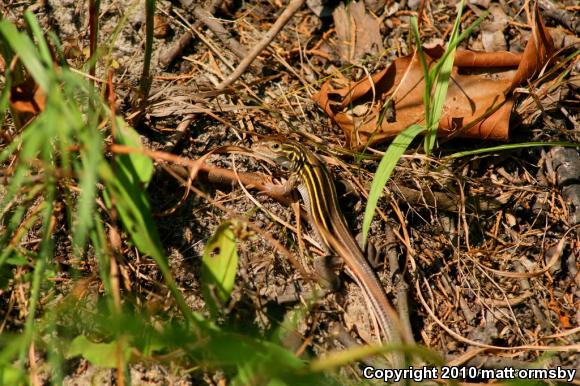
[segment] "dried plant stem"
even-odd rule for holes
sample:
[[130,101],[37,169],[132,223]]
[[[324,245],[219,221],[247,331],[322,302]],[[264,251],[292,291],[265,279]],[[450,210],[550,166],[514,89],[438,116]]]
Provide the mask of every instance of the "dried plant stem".
[[[437,325],[445,331],[452,337],[458,341],[465,343],[469,345],[481,348],[506,351],[514,350],[531,350],[546,351],[569,352],[580,350],[580,344],[560,345],[521,345],[512,347],[508,347],[485,344],[465,337],[457,333],[438,318],[433,310],[433,307],[429,306],[422,294],[419,280],[415,280],[415,289],[420,301],[424,308]],[[423,279],[426,290],[429,290],[429,282],[425,279]]]
[[[90,0],[89,3],[89,43],[90,51],[89,74],[92,78],[95,76],[96,60],[96,54],[98,42],[98,18],[100,6],[100,0]],[[91,77],[91,84],[94,83],[92,79]]]
[[[171,47],[160,57],[159,62],[160,67],[167,68],[183,51],[191,42],[193,38],[193,31],[186,31],[178,40],[176,44]],[[213,14],[220,6],[223,0],[212,0],[210,4],[205,8],[209,14]],[[198,28],[203,23],[199,20],[193,24],[192,29]]]
[[247,50],[235,39],[231,35],[223,26],[223,25],[214,18],[211,13],[207,10],[203,8],[194,8],[194,15],[199,19],[197,20],[201,22],[207,26],[222,42],[225,45],[237,56],[241,59],[245,58],[248,54]]
[[306,0],[292,0],[284,11],[269,30],[264,36],[261,41],[259,41],[248,55],[240,62],[238,66],[226,79],[216,86],[217,90],[222,91],[238,79],[247,69],[255,59],[270,43],[290,19],[298,10]]

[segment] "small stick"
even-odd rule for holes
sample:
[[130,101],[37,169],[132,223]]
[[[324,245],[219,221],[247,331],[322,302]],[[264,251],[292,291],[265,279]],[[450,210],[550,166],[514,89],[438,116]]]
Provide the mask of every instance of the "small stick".
[[219,22],[205,9],[197,7],[198,8],[194,8],[193,12],[197,19],[208,27],[222,42],[225,45],[237,56],[241,59],[245,58],[248,54],[247,50],[234,38],[231,35],[224,27],[220,22]]
[[216,86],[217,90],[222,91],[238,79],[255,59],[270,43],[290,19],[298,10],[306,0],[291,0],[291,2],[265,35],[255,46],[249,54],[240,62],[238,66],[226,79]]
[[[183,51],[191,42],[193,38],[193,31],[186,31],[179,39],[176,44],[172,46],[161,56],[159,60],[159,64],[161,68],[167,68]],[[212,0],[210,4],[204,9],[211,14],[215,13],[220,6],[223,0]],[[200,27],[202,23],[199,19],[193,24],[192,29]],[[200,8],[196,4],[196,8]]]

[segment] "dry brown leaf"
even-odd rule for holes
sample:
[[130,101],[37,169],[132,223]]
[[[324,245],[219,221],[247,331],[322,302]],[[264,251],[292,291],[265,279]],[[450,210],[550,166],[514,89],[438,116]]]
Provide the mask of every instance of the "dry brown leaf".
[[338,49],[341,59],[350,62],[354,62],[361,58],[366,54],[373,55],[383,50],[382,41],[378,19],[365,11],[365,2],[351,2],[346,7],[341,3],[332,13],[338,41]]
[[573,45],[580,45],[580,37],[576,35],[561,27],[557,27],[555,28],[547,28],[554,42],[555,49],[560,49],[567,48]]
[[507,50],[507,42],[503,31],[507,26],[508,18],[500,4],[491,4],[490,10],[493,21],[488,21],[482,22],[480,26],[481,30],[481,34],[482,46],[486,52],[494,52]]
[[[442,118],[439,123],[439,135],[446,137],[454,136],[500,140],[507,140],[509,133],[509,119],[514,100],[510,91],[539,73],[554,51],[552,41],[537,10],[532,35],[523,54],[516,54],[504,51],[496,52],[457,51]],[[348,146],[356,148],[366,144],[369,140],[373,143],[393,137],[412,124],[422,124],[424,120],[423,94],[424,90],[423,72],[417,53],[397,59],[382,71],[352,84],[326,82],[312,99],[345,131]],[[429,65],[440,58],[444,51],[441,45],[431,49],[424,49]],[[392,100],[393,112],[377,128],[381,111],[387,100]]]
[[10,91],[10,107],[14,116],[19,122],[19,126],[25,125],[28,121],[44,110],[46,98],[42,91],[35,82],[33,78],[29,78],[24,82],[12,87]]

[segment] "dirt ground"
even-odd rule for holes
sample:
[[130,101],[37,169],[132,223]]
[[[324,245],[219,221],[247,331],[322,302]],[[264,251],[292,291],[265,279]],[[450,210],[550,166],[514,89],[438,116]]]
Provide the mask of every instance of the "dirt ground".
[[[488,368],[543,366],[580,369],[580,193],[580,157],[577,147],[533,147],[489,152],[452,159],[444,157],[460,151],[499,145],[493,141],[457,138],[441,142],[434,154],[415,153],[423,141],[414,141],[407,156],[403,156],[387,186],[389,193],[378,202],[381,213],[373,221],[369,239],[379,253],[375,268],[390,299],[398,308],[407,299],[407,315],[415,341],[442,356],[450,364]],[[342,77],[356,81],[381,70],[396,58],[414,53],[409,18],[418,11],[420,1],[365,1],[366,16],[377,22],[379,41],[346,49],[332,15],[337,3],[311,1],[302,6],[242,75],[225,91],[215,91],[241,61],[232,48],[251,51],[289,4],[282,1],[220,1],[202,23],[193,9],[210,6],[189,1],[158,1],[152,67],[154,77],[145,115],[136,126],[146,147],[194,159],[221,145],[249,146],[258,134],[280,134],[316,146],[318,153],[324,153],[337,184],[342,209],[353,234],[360,233],[366,196],[379,160],[360,160],[339,150],[347,147],[344,133],[311,99],[326,79],[341,70]],[[220,184],[203,179],[194,183],[211,201],[192,193],[184,198],[184,188],[165,168],[158,167],[148,192],[157,213],[174,209],[156,220],[174,277],[192,309],[207,314],[199,283],[201,258],[206,241],[231,214],[241,214],[286,246],[300,260],[300,237],[272,217],[296,225],[293,209],[249,190],[261,208],[236,184]],[[252,232],[238,243],[240,262],[232,298],[223,317],[234,326],[249,322],[256,330],[266,330],[294,306],[293,294],[313,287],[269,241]],[[571,60],[550,79],[563,75],[549,93],[536,97],[533,92],[517,95],[510,125],[509,143],[536,142],[580,142],[579,111],[580,61]],[[114,0],[101,2],[99,44],[103,49],[103,58],[113,69],[119,112],[130,120],[134,110],[143,63],[145,16],[143,2]],[[343,273],[339,290],[322,298],[298,327],[313,354],[321,354],[345,347],[336,330],[337,325],[358,342],[374,342],[374,334],[359,288]],[[522,52],[532,33],[526,11],[533,8],[529,2],[472,0],[466,8],[462,26],[469,26],[483,10],[492,14],[460,47],[473,50]],[[35,2],[5,0],[0,6],[3,16],[22,25],[22,11],[31,9],[44,27],[59,37],[73,67],[83,62],[87,55],[89,33],[86,1],[50,0]],[[169,309],[159,273],[153,262],[141,256],[128,255],[122,268],[124,291],[140,301]],[[544,1],[538,7],[547,27],[559,31],[553,36],[560,60],[578,50],[579,8],[574,0]],[[176,366],[140,363],[131,367],[131,382],[136,385],[222,384],[221,374],[192,375]],[[426,46],[444,42],[456,16],[455,1],[430,1],[425,7],[421,36]],[[66,379],[68,385],[115,384],[114,370],[99,369],[83,359],[71,360]],[[287,174],[245,155],[213,155],[208,162],[216,167],[272,174],[280,181]],[[192,29],[192,37],[172,61],[168,53]],[[220,23],[229,35],[223,41],[209,24]],[[371,146],[370,151],[385,151],[388,141]],[[478,345],[517,347],[508,351]],[[96,76],[100,79],[107,77],[100,64]],[[64,280],[60,291],[70,291],[70,284]],[[548,356],[539,346],[555,347]],[[307,241],[306,248],[315,256],[318,252]],[[95,260],[87,268],[98,272]],[[306,271],[314,268],[305,258]]]

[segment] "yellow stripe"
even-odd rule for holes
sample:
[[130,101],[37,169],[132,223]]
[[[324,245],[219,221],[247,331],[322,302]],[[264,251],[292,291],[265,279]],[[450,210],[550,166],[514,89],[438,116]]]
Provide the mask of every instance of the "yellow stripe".
[[[401,341],[397,329],[397,319],[391,308],[390,304],[379,281],[365,259],[363,253],[349,231],[340,211],[332,178],[320,160],[312,153],[300,146],[284,139],[275,139],[272,143],[276,146],[264,147],[263,154],[279,161],[283,158],[291,163],[290,167],[294,173],[298,173],[306,192],[308,197],[310,214],[318,234],[329,249],[334,251],[345,260],[347,269],[361,288],[370,298],[372,311],[377,315],[381,329],[388,343],[397,343]],[[396,353],[389,356],[392,368],[402,368],[404,364],[404,357],[400,354]]]
[[[332,191],[332,187],[327,184],[334,182],[328,180],[328,176],[324,173],[318,165],[318,161],[309,159],[309,157],[300,147],[289,144],[285,144],[281,150],[284,154],[286,158],[295,163],[294,167],[304,182],[310,202],[310,214],[318,225],[324,227],[326,231],[331,232],[326,214],[327,200],[332,198],[325,197],[323,193],[325,191],[323,183],[327,185],[328,191]],[[326,238],[322,235],[324,243],[327,243]]]
[[303,165],[304,174],[302,175],[306,183],[309,194],[311,197],[311,213],[326,230],[330,230],[330,229],[326,220],[324,207],[321,205],[328,199],[322,195],[323,188],[322,184],[327,183],[321,175],[322,172],[318,170],[309,163]]

